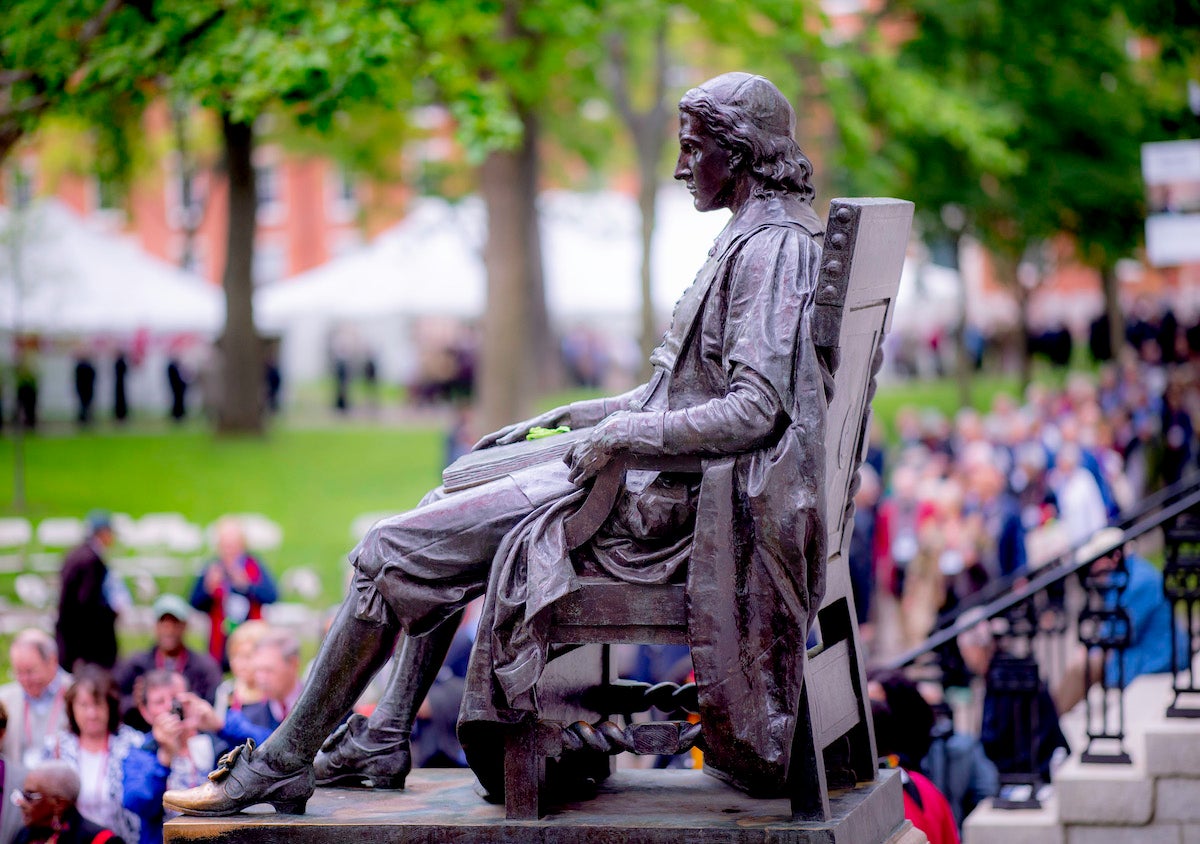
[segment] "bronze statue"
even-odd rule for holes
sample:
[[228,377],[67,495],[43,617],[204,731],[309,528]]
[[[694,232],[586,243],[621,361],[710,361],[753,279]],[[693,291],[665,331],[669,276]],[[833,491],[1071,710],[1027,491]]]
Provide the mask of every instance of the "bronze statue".
[[[378,523],[352,552],[356,580],[320,651],[303,694],[282,726],[261,747],[245,746],[228,755],[204,787],[166,793],[165,806],[192,815],[223,815],[263,802],[283,812],[302,812],[317,783],[371,782],[380,787],[401,787],[409,770],[408,737],[415,711],[442,662],[462,606],[487,590],[486,619],[475,644],[488,668],[487,689],[467,695],[463,723],[508,719],[535,706],[532,691],[547,658],[540,627],[546,608],[573,588],[574,564],[564,539],[563,521],[584,498],[586,484],[619,455],[696,455],[721,462],[719,485],[695,475],[630,472],[615,510],[597,536],[574,554],[621,581],[650,584],[676,579],[686,563],[690,601],[707,606],[707,629],[689,631],[701,694],[722,717],[710,726],[706,767],[753,793],[777,788],[788,762],[802,680],[805,638],[821,600],[826,546],[824,472],[829,366],[814,350],[809,323],[816,292],[823,226],[812,208],[811,166],[793,139],[795,113],[778,89],[763,77],[729,72],[688,92],[680,102],[680,154],[674,177],[685,182],[701,212],[725,207],[734,212],[692,286],[680,299],[663,342],[650,357],[655,373],[648,383],[622,396],[574,403],[493,433],[477,443],[477,450],[517,442],[534,426],[584,429],[563,459],[548,459],[458,492],[433,491],[413,510]],[[355,715],[326,741],[403,633],[407,633],[383,701],[368,720]],[[737,594],[716,594],[697,586],[715,553],[739,567]]]

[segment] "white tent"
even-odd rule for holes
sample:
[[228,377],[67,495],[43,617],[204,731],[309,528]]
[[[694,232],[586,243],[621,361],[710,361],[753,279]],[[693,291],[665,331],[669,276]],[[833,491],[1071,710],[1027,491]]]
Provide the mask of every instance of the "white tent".
[[[171,346],[179,337],[198,338],[215,336],[223,323],[223,292],[216,287],[140,250],[132,241],[79,216],[59,202],[46,199],[18,212],[0,207],[0,333],[32,333],[42,336],[35,357],[39,382],[39,404],[43,412],[60,415],[74,413],[74,352],[86,353],[97,368],[96,413],[108,415],[113,395],[114,355],[121,348],[130,356],[125,389],[129,405],[163,414],[169,403],[165,370]],[[7,360],[13,349],[0,343],[0,356]]]
[[340,321],[372,318],[387,314],[428,315],[476,317],[484,308],[484,277],[475,230],[480,218],[478,204],[464,203],[461,208],[439,200],[422,200],[405,220],[382,234],[371,244],[321,266],[257,291],[255,305],[258,324],[267,330],[279,330],[296,321],[312,317]]
[[202,279],[150,255],[117,234],[97,230],[60,203],[49,199],[20,212],[0,208],[0,329],[29,331],[52,335],[75,335],[142,331],[216,333],[223,322],[223,293]]
[[[438,199],[420,199],[407,218],[362,249],[258,292],[255,305],[259,326],[284,335],[283,364],[290,379],[307,380],[326,368],[331,335],[351,325],[358,341],[376,352],[387,378],[404,378],[413,355],[412,321],[427,317],[481,318],[486,304],[486,281],[482,253],[486,230],[483,204],[475,197],[454,205]],[[547,305],[553,322],[562,330],[583,323],[610,335],[634,336],[640,323],[638,224],[634,200],[621,194],[548,192],[539,199],[545,265]],[[661,321],[665,321],[679,295],[687,287],[728,214],[696,214],[687,193],[667,185],[661,194],[653,257],[655,272],[654,302]]]
[[[330,320],[348,320],[387,313],[480,318],[485,306],[485,274],[483,266],[484,214],[478,199],[453,205],[437,199],[422,199],[406,219],[383,234],[367,247],[258,292],[255,311],[263,328],[278,329],[295,320],[318,315]],[[583,317],[599,319],[635,316],[640,306],[636,207],[632,199],[616,193],[582,194],[552,192],[542,196],[541,207],[547,283],[547,305],[556,323]],[[728,215],[700,215],[691,210],[686,193],[678,197],[663,192],[654,255],[657,284],[654,293],[655,308],[667,314],[697,268]]]

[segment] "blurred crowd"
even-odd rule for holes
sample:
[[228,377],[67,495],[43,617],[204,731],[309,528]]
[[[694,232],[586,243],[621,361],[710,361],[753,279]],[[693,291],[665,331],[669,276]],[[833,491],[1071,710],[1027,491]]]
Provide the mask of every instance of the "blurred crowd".
[[[1180,327],[1168,310],[1155,315],[1142,304],[1128,324],[1126,350],[1091,373],[1069,373],[1061,390],[1034,383],[1020,400],[998,394],[987,412],[963,410],[951,418],[930,409],[904,408],[897,413],[890,443],[876,430],[862,474],[850,552],[851,576],[863,638],[874,665],[920,646],[942,621],[996,583],[1011,582],[1072,551],[1090,556],[1120,544],[1121,533],[1107,526],[1135,509],[1147,495],[1198,471],[1195,421],[1200,410],[1200,333]],[[1119,602],[1130,618],[1131,644],[1105,661],[1080,646],[1052,687],[1041,682],[1034,701],[1039,732],[1031,749],[1018,743],[1011,708],[987,687],[978,735],[956,733],[944,691],[1004,669],[1008,656],[982,623],[942,650],[942,683],[916,685],[894,672],[877,672],[872,686],[879,753],[902,772],[907,816],[934,841],[957,841],[956,825],[981,798],[998,794],[1001,775],[1030,771],[1043,783],[1050,781],[1055,762],[1069,750],[1058,718],[1081,700],[1086,690],[1084,676],[1119,687],[1140,674],[1170,671],[1171,640],[1183,635],[1163,594],[1161,571],[1141,556],[1118,548],[1092,565],[1092,577],[1122,568],[1123,591],[1105,593],[1106,607]]]
[[[301,693],[306,672],[297,635],[263,620],[263,607],[278,598],[273,576],[266,564],[248,552],[240,521],[232,517],[219,520],[214,531],[215,554],[198,572],[189,598],[162,593],[153,604],[153,641],[146,649],[122,654],[116,634],[117,618],[132,607],[130,595],[104,561],[115,537],[109,514],[98,510],[87,515],[87,540],[68,552],[62,562],[60,598],[53,633],[34,627],[17,633],[8,654],[13,680],[0,688],[0,844],[35,842],[162,842],[165,819],[162,797],[167,789],[199,786],[224,753],[250,739],[261,743],[283,721]],[[424,766],[466,765],[453,733],[474,626],[464,624],[459,641],[419,716],[413,735],[414,762]],[[368,715],[380,689],[371,689],[355,710]],[[187,641],[190,628],[208,640],[198,648]]]
[[[962,409],[952,420],[935,411],[904,407],[896,415],[894,444],[885,450],[878,440],[872,444],[857,499],[851,567],[860,624],[879,657],[917,646],[928,636],[938,617],[1000,577],[1035,568],[1086,542],[1121,511],[1127,511],[1153,490],[1175,482],[1196,469],[1195,414],[1200,408],[1200,371],[1191,361],[1166,367],[1149,350],[1100,367],[1098,375],[1071,373],[1060,391],[1033,384],[1021,403],[1002,393],[996,397],[988,413]],[[883,615],[900,619],[896,636],[878,636],[875,623]]]
[[[167,788],[192,786],[201,783],[222,753],[248,739],[265,740],[301,692],[300,644],[292,633],[271,628],[262,619],[262,606],[276,600],[275,584],[267,567],[248,553],[240,523],[231,517],[219,521],[215,530],[215,555],[199,571],[189,600],[165,593],[153,603],[154,641],[143,651],[121,654],[116,633],[117,618],[133,606],[127,590],[105,561],[115,537],[109,513],[95,510],[86,517],[87,539],[64,556],[60,576],[60,596],[53,634],[35,627],[20,631],[10,645],[9,660],[14,680],[0,688],[0,842],[160,842],[163,837],[162,795]],[[197,650],[187,645],[186,634],[192,617],[207,619],[208,646]]]

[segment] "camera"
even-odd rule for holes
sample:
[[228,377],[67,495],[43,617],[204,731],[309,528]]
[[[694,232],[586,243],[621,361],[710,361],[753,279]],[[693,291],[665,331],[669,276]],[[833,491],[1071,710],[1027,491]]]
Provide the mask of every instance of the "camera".
[[181,721],[184,719],[185,715],[182,701],[176,700],[172,703],[171,712]]

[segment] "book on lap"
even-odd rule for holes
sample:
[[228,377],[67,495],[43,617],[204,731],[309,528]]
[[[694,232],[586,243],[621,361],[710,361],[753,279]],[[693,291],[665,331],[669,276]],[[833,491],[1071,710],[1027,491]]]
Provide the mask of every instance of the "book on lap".
[[573,444],[587,435],[589,429],[584,428],[561,434],[473,451],[462,456],[443,470],[443,485],[446,492],[454,492],[487,483],[528,467],[552,460],[561,460]]

